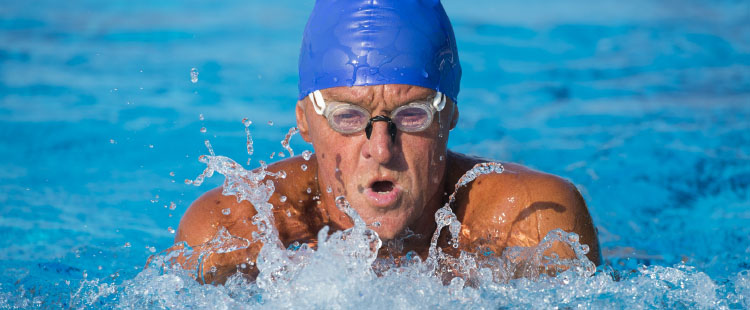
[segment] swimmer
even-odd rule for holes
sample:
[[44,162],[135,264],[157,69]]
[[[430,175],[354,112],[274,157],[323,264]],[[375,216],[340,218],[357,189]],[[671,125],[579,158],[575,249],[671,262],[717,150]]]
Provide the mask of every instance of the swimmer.
[[[352,228],[352,220],[334,205],[336,196],[344,196],[383,241],[402,238],[408,231],[412,236],[404,240],[403,253],[414,251],[425,258],[436,226],[434,213],[445,204],[459,178],[476,164],[487,160],[457,153],[447,149],[448,138],[459,119],[459,108],[472,102],[458,102],[461,69],[452,26],[439,0],[317,0],[304,30],[299,60],[299,95],[296,104],[296,119],[301,137],[312,145],[315,153],[307,159],[300,156],[283,160],[267,167],[270,172],[286,171],[287,178],[268,178],[276,184],[271,200],[280,239],[285,247],[295,242],[314,244],[318,231],[328,225],[332,231]],[[596,231],[584,201],[574,185],[562,178],[510,163],[503,163],[504,173],[483,175],[459,190],[452,208],[461,224],[460,250],[501,254],[507,247],[537,245],[550,230],[559,229],[579,234],[581,243],[589,246],[588,258],[599,266],[601,257]],[[238,203],[236,197],[222,195],[222,188],[206,192],[192,204],[182,218],[175,239],[199,251],[223,226],[232,235],[252,240],[258,228],[250,221],[257,211],[248,201]],[[220,283],[238,271],[252,276],[258,272],[251,267],[261,246],[257,241],[250,248],[224,253],[214,253],[205,258],[201,282]],[[576,257],[571,249],[561,244],[548,249],[563,258]],[[439,244],[446,252],[451,247],[443,235]],[[184,268],[193,268],[189,262],[183,262]]]

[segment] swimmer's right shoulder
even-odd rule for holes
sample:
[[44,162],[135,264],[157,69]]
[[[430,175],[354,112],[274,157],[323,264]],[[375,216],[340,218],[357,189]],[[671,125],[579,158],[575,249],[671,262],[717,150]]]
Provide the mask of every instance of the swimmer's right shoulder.
[[[205,193],[193,202],[182,217],[176,233],[175,242],[185,241],[191,246],[204,243],[211,240],[222,227],[226,228],[231,235],[249,238],[257,228],[252,222],[252,217],[257,213],[253,205],[247,201],[238,202],[236,195],[222,195],[223,188],[220,186]],[[317,188],[316,171],[317,164],[314,155],[308,161],[300,156],[289,158],[268,166],[267,171],[276,174],[286,175],[282,177],[267,176],[265,180],[271,180],[274,184],[275,190],[268,202],[274,205],[274,214],[279,221],[276,225],[285,226],[289,225],[291,230],[296,231],[301,229],[298,224],[286,217],[287,211],[291,210],[291,214],[305,214],[303,207],[312,204],[311,195],[306,192],[306,188]],[[281,229],[283,234],[286,229]]]
[[210,240],[214,237],[221,227],[226,228],[232,235],[241,236],[248,232],[251,228],[252,224],[249,219],[256,214],[254,207],[247,201],[238,202],[234,195],[226,196],[222,194],[222,187],[217,187],[205,193],[193,202],[182,217],[178,229],[176,233],[175,242],[185,241],[192,246],[204,243]]

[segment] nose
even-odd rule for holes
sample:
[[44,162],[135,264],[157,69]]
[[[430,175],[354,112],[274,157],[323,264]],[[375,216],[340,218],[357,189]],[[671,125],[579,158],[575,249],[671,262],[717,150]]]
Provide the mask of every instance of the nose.
[[388,124],[385,122],[374,122],[370,139],[366,141],[362,149],[362,155],[366,158],[370,159],[371,158],[377,162],[383,164],[389,162],[393,156],[393,152],[395,146],[388,130]]

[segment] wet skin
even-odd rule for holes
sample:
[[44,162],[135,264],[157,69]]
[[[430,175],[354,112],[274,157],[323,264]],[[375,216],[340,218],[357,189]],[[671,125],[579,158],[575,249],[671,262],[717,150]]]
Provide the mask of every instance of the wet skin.
[[[335,196],[344,195],[365,221],[384,240],[399,238],[408,229],[416,235],[404,240],[403,255],[411,249],[425,257],[435,227],[434,212],[445,204],[459,178],[476,164],[489,161],[452,152],[446,149],[449,133],[458,120],[458,106],[449,101],[426,131],[414,133],[398,132],[395,142],[391,140],[385,122],[375,122],[369,141],[363,132],[345,135],[332,130],[324,117],[316,114],[308,98],[298,102],[296,110],[297,125],[304,140],[313,144],[316,153],[307,161],[300,157],[289,158],[269,166],[268,171],[287,171],[286,179],[273,179],[276,189],[269,202],[274,205],[274,216],[281,240],[287,246],[295,241],[314,243],[318,230],[327,225],[334,230],[346,229],[354,225],[348,217],[334,206]],[[600,252],[596,232],[584,201],[574,186],[564,179],[510,163],[503,163],[505,170],[502,174],[483,175],[459,191],[453,209],[462,225],[460,250],[501,253],[510,246],[534,246],[551,230],[558,228],[579,234],[581,243],[590,246],[588,258],[598,265],[600,261]],[[250,220],[256,213],[250,202],[237,203],[235,196],[223,196],[219,187],[208,192],[195,201],[184,214],[174,242],[184,241],[197,250],[215,236],[220,227],[224,227],[233,235],[252,240],[252,233],[257,230]],[[326,101],[344,101],[360,105],[371,112],[371,116],[386,115],[398,107],[416,100],[432,98],[435,91],[416,86],[391,84],[376,86],[340,87],[321,90]],[[210,255],[204,265],[205,282],[223,282],[227,276],[239,271],[252,275],[256,272],[252,267],[240,268],[243,263],[254,261],[261,245],[256,241],[250,248],[223,254]],[[554,252],[564,258],[575,257],[567,245],[556,244],[547,252]],[[445,236],[445,229],[439,245],[449,251]],[[182,261],[184,268],[195,269],[195,262]],[[382,255],[394,255],[393,251],[380,250]],[[224,215],[221,210],[231,208],[230,215]],[[302,163],[310,167],[305,172],[301,168]],[[209,272],[212,266],[216,267],[216,272]]]

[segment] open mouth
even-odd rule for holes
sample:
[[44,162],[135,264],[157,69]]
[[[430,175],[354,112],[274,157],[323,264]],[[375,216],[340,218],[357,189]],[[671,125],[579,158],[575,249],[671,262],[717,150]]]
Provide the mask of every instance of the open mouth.
[[394,188],[394,183],[390,181],[375,181],[371,186],[372,191],[380,194],[387,193],[393,190]]
[[373,181],[364,192],[369,199],[371,205],[378,207],[392,207],[397,201],[400,194],[400,189],[394,181],[386,180],[382,180]]

